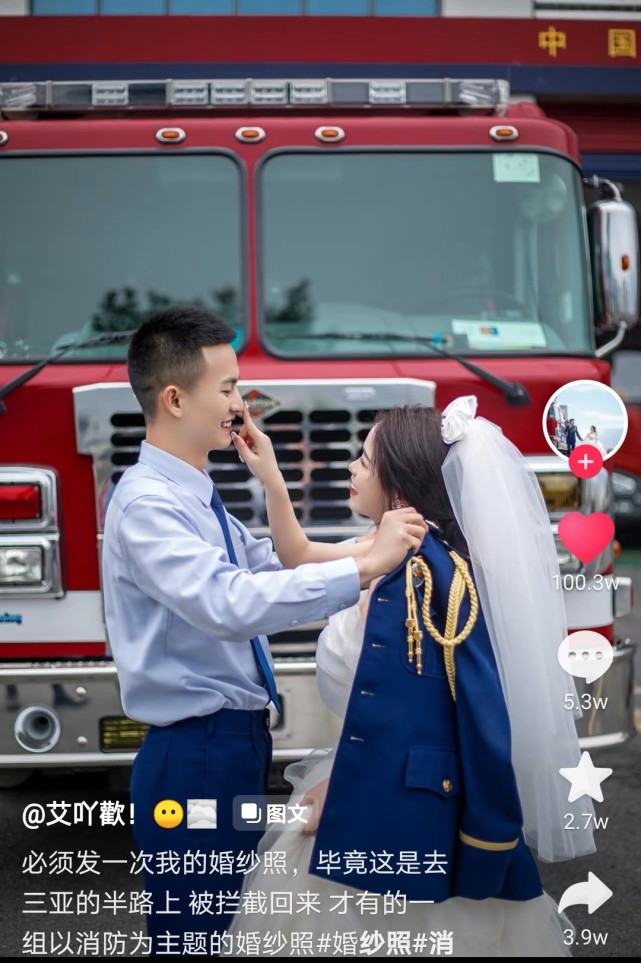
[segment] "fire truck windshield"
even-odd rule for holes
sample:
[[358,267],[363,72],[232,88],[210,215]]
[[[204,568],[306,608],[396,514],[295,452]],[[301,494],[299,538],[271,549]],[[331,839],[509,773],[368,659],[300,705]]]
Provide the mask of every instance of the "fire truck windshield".
[[[170,303],[199,304],[221,314],[237,330],[236,347],[244,341],[245,303],[241,233],[241,167],[227,155],[116,155],[102,156],[37,156],[3,157],[0,181],[0,203],[5,229],[0,237],[0,359],[34,361],[104,333],[135,329],[145,315]],[[106,338],[64,352],[65,361],[125,358],[127,342],[115,346]]]
[[[588,286],[588,260],[580,175],[570,161],[556,154],[505,149],[498,151],[371,150],[273,153],[261,171],[262,332],[265,345],[276,354],[287,356],[330,356],[430,355],[429,342],[452,348],[458,353],[572,353],[593,351],[593,334]],[[368,331],[367,340],[348,335]]]

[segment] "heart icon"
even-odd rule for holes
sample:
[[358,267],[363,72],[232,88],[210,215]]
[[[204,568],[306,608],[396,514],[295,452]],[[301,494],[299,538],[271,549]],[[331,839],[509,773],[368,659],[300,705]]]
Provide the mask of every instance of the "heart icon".
[[592,561],[611,540],[614,534],[614,523],[610,516],[601,512],[593,513],[587,516],[576,511],[563,516],[558,525],[558,531],[559,537],[564,546],[584,563]]

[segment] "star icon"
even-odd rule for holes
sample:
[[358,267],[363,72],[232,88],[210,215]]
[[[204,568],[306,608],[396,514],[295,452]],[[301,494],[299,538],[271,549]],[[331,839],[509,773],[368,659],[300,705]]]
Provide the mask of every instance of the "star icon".
[[595,800],[601,802],[603,801],[603,792],[600,784],[614,772],[611,768],[599,768],[594,766],[589,753],[584,751],[577,767],[561,768],[559,772],[563,778],[567,779],[571,784],[567,801],[572,802],[584,795],[588,795]]

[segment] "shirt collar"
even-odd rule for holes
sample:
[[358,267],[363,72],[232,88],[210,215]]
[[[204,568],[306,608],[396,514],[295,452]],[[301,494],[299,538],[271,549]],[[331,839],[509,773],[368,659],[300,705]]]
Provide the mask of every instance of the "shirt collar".
[[210,507],[213,490],[213,481],[205,470],[200,471],[180,458],[143,440],[141,446],[139,461],[147,466],[152,468],[173,482],[194,492],[206,507]]

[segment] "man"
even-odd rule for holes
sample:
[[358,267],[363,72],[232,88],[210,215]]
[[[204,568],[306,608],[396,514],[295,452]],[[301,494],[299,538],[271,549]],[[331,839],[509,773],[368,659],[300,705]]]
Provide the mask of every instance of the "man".
[[583,441],[575,424],[575,419],[570,419],[566,427],[566,435],[567,455],[569,456],[576,447],[577,436],[580,441]]
[[[208,451],[229,447],[234,417],[243,410],[236,354],[230,344],[235,334],[220,318],[199,310],[175,307],[155,314],[134,334],[128,356],[129,381],[143,411],[147,428],[138,463],[125,472],[112,495],[106,514],[103,553],[103,579],[106,622],[126,713],[151,727],[133,766],[131,787],[136,845],[144,853],[172,852],[171,868],[147,859],[144,876],[154,912],[147,918],[153,953],[182,956],[195,946],[191,933],[222,934],[232,919],[224,894],[237,892],[261,832],[235,830],[232,809],[233,797],[264,794],[272,757],[266,703],[278,703],[266,633],[281,631],[297,623],[318,621],[358,601],[361,588],[392,569],[423,540],[424,521],[410,509],[387,513],[374,540],[356,545],[318,546],[317,558],[335,557],[284,571],[269,539],[255,540],[243,525],[226,515],[206,467]],[[196,800],[216,829],[187,828],[188,800]],[[206,946],[210,956],[221,952],[215,939]],[[206,854],[204,864],[193,858],[194,851]]]

